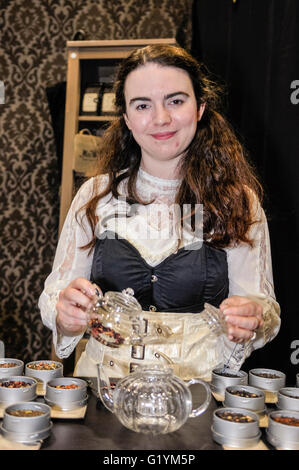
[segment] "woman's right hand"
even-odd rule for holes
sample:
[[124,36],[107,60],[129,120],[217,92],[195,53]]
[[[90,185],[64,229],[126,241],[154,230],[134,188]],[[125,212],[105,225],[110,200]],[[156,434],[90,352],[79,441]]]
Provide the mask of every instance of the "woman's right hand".
[[89,317],[86,311],[92,305],[92,301],[95,294],[95,287],[91,282],[84,278],[77,278],[71,282],[68,286],[59,293],[59,299],[56,305],[57,313],[56,322],[58,330],[64,335],[71,336],[75,336],[83,333],[86,329],[88,323]]

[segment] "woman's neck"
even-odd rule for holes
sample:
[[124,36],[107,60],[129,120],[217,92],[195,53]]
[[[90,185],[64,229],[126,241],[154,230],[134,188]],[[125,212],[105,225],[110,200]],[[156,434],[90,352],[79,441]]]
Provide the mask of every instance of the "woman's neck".
[[173,160],[169,162],[162,161],[147,161],[142,158],[140,164],[140,168],[150,175],[163,179],[175,180],[180,179],[180,173],[177,160]]

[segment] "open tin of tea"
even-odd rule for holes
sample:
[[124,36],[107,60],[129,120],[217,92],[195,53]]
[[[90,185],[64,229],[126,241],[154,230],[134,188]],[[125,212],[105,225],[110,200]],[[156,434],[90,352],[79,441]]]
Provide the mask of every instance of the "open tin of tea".
[[228,386],[225,391],[225,395],[224,406],[227,407],[242,408],[251,411],[255,413],[260,417],[265,415],[266,411],[265,402],[265,395],[263,391],[254,387],[243,385]]
[[226,387],[241,384],[247,385],[248,381],[248,374],[241,370],[235,370],[227,368],[217,368],[212,371],[211,390],[214,392],[224,396]]
[[19,376],[23,374],[24,362],[18,359],[8,358],[0,358],[0,377],[17,376]]
[[50,360],[42,360],[38,361],[33,361],[26,364],[25,369],[25,375],[27,376],[34,377],[39,383],[44,392],[45,391],[47,382],[52,379],[63,376],[63,364],[59,362]]
[[279,390],[277,396],[277,404],[276,404],[279,409],[297,411],[299,412],[299,388],[293,387],[284,387]]
[[42,403],[32,402],[18,402],[20,403],[13,404],[5,408],[3,417],[3,421],[0,427],[1,434],[7,439],[11,441],[25,443],[34,443],[43,440],[49,436],[52,425],[50,418],[50,409],[48,405]]
[[46,393],[44,398],[46,403],[50,406],[55,406],[59,409],[65,411],[72,410],[84,406],[87,402],[88,398],[87,389],[87,384],[84,380],[75,378],[68,377],[59,378],[53,379],[47,383],[46,388]]
[[35,400],[37,396],[36,392],[37,382],[34,378],[30,377],[22,376],[9,376],[11,377],[0,378],[0,404],[1,408],[5,407],[13,403],[27,401],[31,401]]
[[266,391],[274,392],[278,392],[279,389],[285,386],[286,379],[286,375],[282,372],[275,370],[271,369],[259,368],[249,370],[249,385],[259,388]]
[[213,415],[212,432],[213,439],[218,443],[229,447],[245,449],[254,446],[259,442],[261,434],[259,427],[259,417],[253,412],[238,408],[225,407],[215,410]]
[[268,418],[269,422],[268,427],[266,431],[266,436],[268,441],[275,447],[279,449],[292,450],[299,450],[299,412],[295,411],[287,410],[281,410],[277,411],[269,412]]

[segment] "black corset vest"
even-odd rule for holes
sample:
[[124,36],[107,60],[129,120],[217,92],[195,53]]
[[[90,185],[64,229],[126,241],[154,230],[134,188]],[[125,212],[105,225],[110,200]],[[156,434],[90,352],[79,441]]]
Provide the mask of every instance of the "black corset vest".
[[226,252],[204,244],[198,249],[189,250],[185,248],[179,249],[176,253],[172,254],[154,267],[150,266],[142,257],[138,250],[128,241],[113,234],[113,238],[107,233],[96,241],[91,272],[91,281],[96,283],[104,293],[108,291],[120,291],[129,287],[133,289],[136,298],[144,310],[155,310],[159,311],[199,313],[203,310],[205,301],[217,307],[228,296],[228,272]]

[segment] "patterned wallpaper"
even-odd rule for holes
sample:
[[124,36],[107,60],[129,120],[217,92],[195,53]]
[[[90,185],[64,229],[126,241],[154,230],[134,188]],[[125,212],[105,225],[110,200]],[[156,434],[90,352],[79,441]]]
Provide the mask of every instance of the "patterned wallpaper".
[[85,39],[120,39],[177,37],[182,46],[189,48],[191,43],[191,0],[78,0],[0,0],[0,79],[5,83],[5,104],[0,104],[0,337],[6,344],[6,357],[20,358],[26,362],[49,357],[51,349],[51,333],[41,323],[37,302],[43,287],[43,282],[50,271],[57,242],[59,205],[59,167],[46,92],[47,88],[66,80],[66,41],[72,39],[75,32],[82,29],[87,33]]

